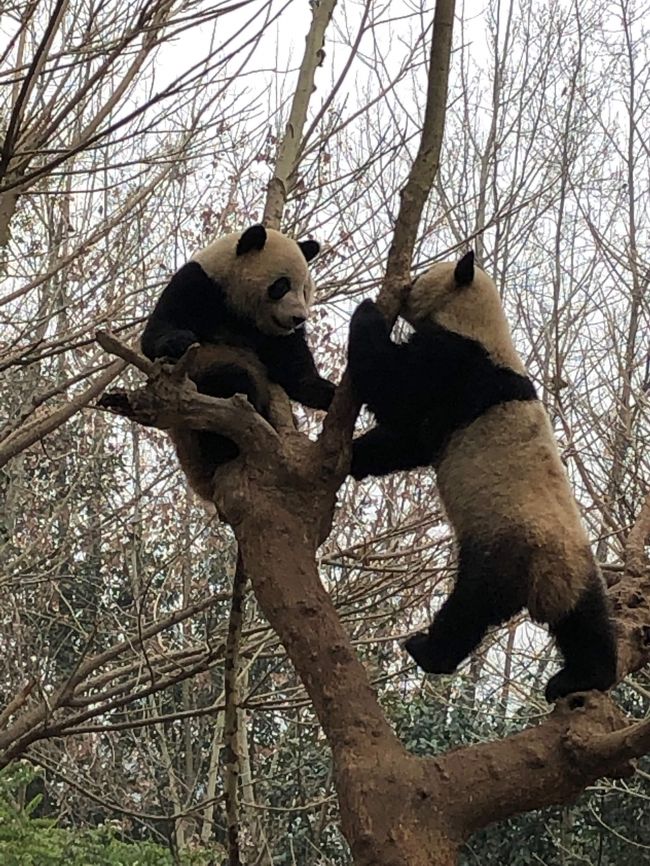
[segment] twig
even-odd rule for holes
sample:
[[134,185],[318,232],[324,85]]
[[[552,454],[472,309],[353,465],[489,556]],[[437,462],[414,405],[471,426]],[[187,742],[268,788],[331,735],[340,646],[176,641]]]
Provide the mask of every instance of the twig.
[[120,341],[108,331],[98,330],[96,333],[96,339],[100,346],[108,353],[121,358],[128,363],[136,367],[148,375],[151,375],[154,369],[154,363],[150,361],[143,356]]

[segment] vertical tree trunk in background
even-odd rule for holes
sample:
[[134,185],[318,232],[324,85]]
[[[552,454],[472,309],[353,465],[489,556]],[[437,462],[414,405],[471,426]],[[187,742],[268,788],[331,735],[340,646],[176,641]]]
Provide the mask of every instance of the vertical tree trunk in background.
[[[206,784],[206,798],[207,804],[201,814],[201,826],[200,837],[202,844],[207,846],[213,840],[214,834],[213,824],[216,802],[215,802],[223,737],[224,723],[224,711],[219,711],[216,716],[212,735]],[[226,699],[223,692],[217,699],[216,703],[220,704]]]
[[326,30],[336,5],[336,0],[321,0],[310,4],[313,11],[312,21],[306,40],[305,50],[299,73],[289,118],[277,152],[274,174],[268,185],[263,221],[268,227],[280,229],[285,203],[295,183],[298,157],[302,140],[302,136],[310,100],[315,87],[314,81],[316,70],[321,63]]
[[234,577],[224,666],[224,682],[225,704],[223,733],[224,737],[223,762],[224,776],[224,795],[227,825],[227,833],[229,856],[229,866],[240,866],[241,860],[239,791],[240,773],[240,762],[238,726],[240,721],[239,705],[240,693],[239,686],[240,652],[244,613],[244,603],[248,582],[240,553],[238,555]]

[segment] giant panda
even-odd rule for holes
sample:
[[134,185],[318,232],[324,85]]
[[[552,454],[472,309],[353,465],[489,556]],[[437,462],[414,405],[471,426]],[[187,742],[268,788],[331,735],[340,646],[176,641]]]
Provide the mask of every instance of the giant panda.
[[[142,352],[152,360],[161,357],[178,360],[194,342],[201,345],[187,372],[200,392],[223,398],[242,392],[263,417],[269,419],[269,382],[279,383],[291,398],[313,408],[328,409],[336,386],[319,375],[303,331],[315,290],[307,263],[319,253],[319,244],[314,240],[296,241],[275,230],[255,224],[244,231],[223,236],[198,252],[172,276],[149,318],[141,338]],[[212,501],[214,471],[239,453],[234,442],[221,434],[178,429],[170,431],[182,467],[193,489],[203,498]]]
[[450,673],[475,649],[490,626],[500,626],[525,606],[534,620],[548,625],[564,657],[564,667],[548,681],[545,696],[550,703],[575,691],[608,689],[616,680],[616,643],[604,586],[562,464],[547,415],[515,349],[494,282],[475,265],[472,251],[455,263],[438,263],[415,281],[402,314],[415,330],[407,343],[395,344],[382,314],[371,300],[362,302],[351,319],[348,358],[352,384],[357,397],[374,412],[378,425],[353,441],[352,475],[357,479],[433,464],[440,496],[455,534],[458,548],[458,567],[454,588],[426,633],[414,634],[404,646],[422,670],[433,673]]

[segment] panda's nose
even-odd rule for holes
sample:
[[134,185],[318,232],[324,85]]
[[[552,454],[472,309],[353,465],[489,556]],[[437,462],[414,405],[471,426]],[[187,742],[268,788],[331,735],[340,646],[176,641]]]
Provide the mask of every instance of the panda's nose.
[[297,328],[301,327],[305,322],[306,321],[306,317],[302,316],[293,316],[292,318],[294,327]]

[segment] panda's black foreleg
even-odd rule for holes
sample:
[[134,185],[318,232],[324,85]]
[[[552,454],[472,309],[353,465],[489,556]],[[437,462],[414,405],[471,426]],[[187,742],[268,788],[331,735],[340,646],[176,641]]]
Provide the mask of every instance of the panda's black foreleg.
[[408,344],[396,344],[391,340],[390,331],[383,315],[372,301],[366,300],[355,310],[350,325],[348,352],[348,365],[355,396],[372,410],[380,422],[401,430],[414,429],[422,418],[424,400],[431,388],[430,379],[423,392],[420,377],[413,371],[412,354]]
[[320,376],[303,330],[299,330],[288,336],[279,338],[259,337],[257,349],[261,359],[268,369],[271,379],[283,387],[289,397],[311,408],[327,410],[333,398],[336,385]]
[[615,634],[608,603],[600,581],[595,575],[589,586],[573,610],[556,624],[551,625],[550,629],[565,660],[565,666],[549,680],[545,692],[546,699],[550,703],[573,692],[595,690],[605,691],[616,682],[617,655]]
[[412,469],[430,464],[432,460],[431,450],[422,446],[416,437],[411,437],[379,425],[352,441],[352,452],[351,475],[358,480],[371,476],[382,476],[396,471]]
[[317,375],[298,381],[291,389],[291,393],[287,392],[289,396],[308,407],[323,410],[328,410],[332,401],[336,387],[332,382]]
[[192,343],[209,340],[219,322],[226,314],[221,288],[209,278],[197,262],[188,262],[175,273],[161,295],[147,323],[141,338],[141,347],[144,354],[152,360],[159,357],[180,358]]
[[522,556],[517,556],[517,551],[503,551],[500,545],[492,548],[471,542],[464,542],[460,544],[458,574],[453,591],[436,616],[427,633],[419,633],[408,639],[404,646],[420,668],[430,673],[450,674],[480,643],[489,627],[502,624],[523,608],[526,600],[525,582],[519,573],[519,581],[511,579],[525,564]]

